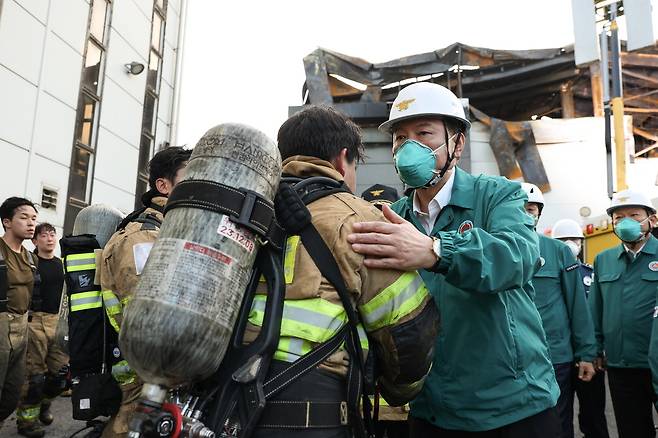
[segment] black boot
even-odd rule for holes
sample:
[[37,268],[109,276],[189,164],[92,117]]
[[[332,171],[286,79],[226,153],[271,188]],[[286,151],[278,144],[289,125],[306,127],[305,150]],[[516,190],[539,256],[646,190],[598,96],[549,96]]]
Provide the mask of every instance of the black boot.
[[24,436],[28,438],[40,438],[44,437],[45,433],[44,429],[36,422],[30,422],[28,423],[23,423],[18,425],[18,434]]
[[50,399],[42,402],[40,407],[40,411],[39,418],[40,422],[45,425],[49,425],[53,423],[54,419],[54,418],[50,411],[51,403]]

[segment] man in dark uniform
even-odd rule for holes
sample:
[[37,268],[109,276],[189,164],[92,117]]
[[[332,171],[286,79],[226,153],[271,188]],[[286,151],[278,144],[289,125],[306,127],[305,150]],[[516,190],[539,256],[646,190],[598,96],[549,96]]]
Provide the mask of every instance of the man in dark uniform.
[[[575,388],[579,403],[579,410],[578,417],[580,429],[585,438],[609,438],[605,413],[606,392],[605,387],[605,370],[599,368],[590,382],[585,382],[579,379],[575,379]],[[582,244],[584,237],[581,227],[577,222],[571,219],[561,219],[555,223],[552,229],[552,237],[565,243],[579,261],[579,272],[581,276],[586,296],[588,299],[592,278],[593,270],[592,266],[581,261],[582,251]]]
[[28,437],[41,437],[45,433],[40,424],[50,425],[54,419],[50,411],[51,400],[60,394],[64,387],[68,361],[68,357],[56,343],[55,334],[59,317],[59,308],[64,282],[64,269],[61,261],[55,254],[57,236],[55,227],[48,223],[42,223],[37,226],[32,241],[36,247],[36,252],[39,262],[38,270],[41,281],[39,289],[33,293],[30,309],[27,355],[27,371],[28,381],[23,390],[23,394],[17,410],[17,426],[19,434]]

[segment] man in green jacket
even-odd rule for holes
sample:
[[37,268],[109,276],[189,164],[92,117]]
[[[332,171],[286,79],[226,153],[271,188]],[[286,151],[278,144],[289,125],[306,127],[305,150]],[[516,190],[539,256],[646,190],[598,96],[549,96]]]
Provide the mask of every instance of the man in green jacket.
[[[562,429],[561,438],[574,438],[573,422],[574,370],[578,366],[578,379],[589,382],[595,373],[592,363],[597,354],[594,335],[594,329],[579,269],[579,263],[567,245],[557,240],[538,234],[540,250],[540,267],[532,281],[535,291],[535,303],[541,316],[549,347],[550,354],[560,391],[557,407]],[[527,212],[533,217],[536,225],[544,208],[544,196],[538,187],[529,183],[521,183],[528,197],[525,207]]]
[[658,289],[658,240],[651,235],[651,229],[656,226],[656,211],[647,197],[641,192],[628,189],[615,194],[607,213],[611,216],[615,233],[623,243],[598,254],[594,261],[594,271],[589,300],[592,307],[598,350],[605,353],[607,364],[609,387],[620,438],[635,438],[656,437],[651,409],[656,396],[652,386],[652,376],[649,364],[649,346]]
[[401,180],[415,191],[392,206],[396,213],[384,205],[384,214],[392,223],[372,222],[356,224],[350,237],[354,250],[368,256],[365,262],[368,267],[395,267],[399,269],[419,269],[439,309],[442,329],[436,341],[433,367],[420,394],[411,405],[410,426],[412,437],[443,437],[486,436],[513,438],[553,438],[559,435],[559,421],[555,409],[559,393],[540,317],[533,301],[534,292],[530,281],[539,265],[539,249],[533,221],[524,211],[526,196],[520,185],[500,177],[472,176],[456,167],[464,146],[465,133],[470,126],[460,101],[446,88],[430,83],[416,83],[402,90],[393,104],[389,120],[379,128],[393,134],[394,161]]

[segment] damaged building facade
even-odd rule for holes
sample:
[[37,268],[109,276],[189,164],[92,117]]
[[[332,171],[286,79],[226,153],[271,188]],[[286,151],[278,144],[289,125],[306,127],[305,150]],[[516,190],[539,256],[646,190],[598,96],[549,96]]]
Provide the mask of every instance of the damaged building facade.
[[[545,192],[548,208],[539,225],[540,230],[545,230],[560,217],[569,217],[584,222],[583,211],[589,211],[596,215],[604,211],[608,203],[602,90],[599,65],[578,68],[575,64],[573,47],[536,50],[493,50],[456,43],[442,49],[376,64],[357,58],[319,48],[304,58],[306,80],[303,90],[304,104],[330,105],[350,116],[362,129],[368,159],[365,165],[359,166],[357,180],[359,193],[372,184],[379,183],[394,186],[401,192],[405,189],[397,177],[392,163],[390,135],[380,133],[376,127],[388,118],[390,106],[401,88],[413,82],[430,81],[446,86],[462,98],[473,126],[459,166],[474,174],[494,174],[535,183]],[[638,53],[622,53],[628,185],[646,190],[652,198],[658,198],[658,50],[646,49]],[[304,106],[289,108],[291,115]]]

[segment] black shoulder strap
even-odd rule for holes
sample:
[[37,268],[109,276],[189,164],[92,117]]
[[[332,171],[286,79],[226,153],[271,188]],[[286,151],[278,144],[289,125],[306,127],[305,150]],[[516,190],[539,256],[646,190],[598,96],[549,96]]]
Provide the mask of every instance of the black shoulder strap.
[[129,214],[121,221],[117,227],[116,231],[119,231],[125,229],[125,228],[130,222],[134,222],[140,215],[146,211],[147,207],[143,207],[136,210]]
[[31,261],[31,266],[33,273],[33,287],[30,306],[30,309],[34,311],[42,311],[42,305],[43,303],[41,293],[41,276],[38,269],[38,258],[36,254],[32,252],[29,252],[30,257]]
[[[355,376],[354,380],[348,378],[348,407],[351,418],[361,418],[359,410],[359,397],[363,401],[363,423],[354,424],[355,431],[358,437],[363,437],[371,435],[373,429],[371,421],[371,403],[364,390],[366,372],[363,353],[357,329],[360,319],[352,301],[348,290],[336,261],[331,251],[322,237],[311,221],[311,215],[305,204],[310,203],[308,199],[316,200],[333,193],[348,191],[342,184],[328,178],[316,179],[310,178],[299,183],[293,188],[286,180],[280,186],[275,205],[278,220],[288,233],[299,235],[307,251],[322,274],[334,287],[337,291],[348,317],[348,330],[346,334],[346,345],[351,358],[348,376]],[[326,179],[333,183],[324,189],[309,190],[316,184],[321,185],[326,184]],[[301,183],[302,197],[298,191]],[[307,200],[303,200],[303,195],[307,195]],[[332,337],[326,344],[334,340]],[[296,361],[301,362],[304,357]],[[287,369],[284,373],[289,374]]]
[[144,212],[136,218],[133,222],[142,223],[140,230],[159,230],[163,222],[154,214]]

